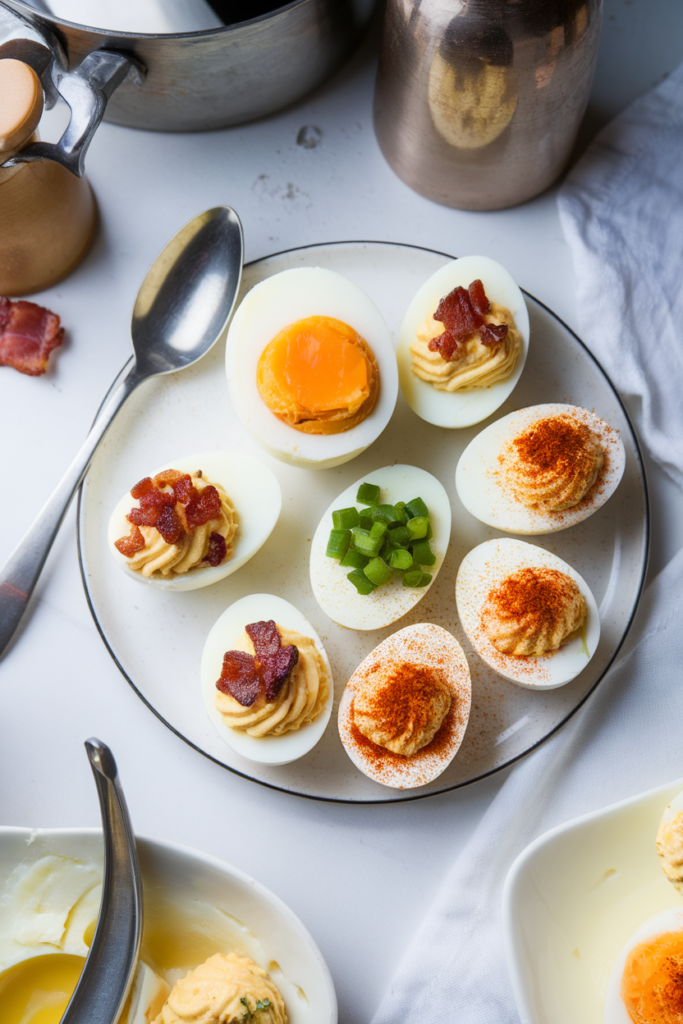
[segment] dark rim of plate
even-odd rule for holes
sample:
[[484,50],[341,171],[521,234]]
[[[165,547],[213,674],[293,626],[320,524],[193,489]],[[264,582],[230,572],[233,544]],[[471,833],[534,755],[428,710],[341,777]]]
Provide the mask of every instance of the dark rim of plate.
[[[636,596],[630,616],[620,640],[603,670],[590,688],[570,711],[540,739],[512,758],[498,766],[469,779],[428,792],[415,792],[401,791],[401,797],[386,798],[356,799],[303,793],[256,778],[222,762],[190,740],[164,718],[138,689],[116,656],[98,619],[87,584],[83,551],[83,483],[79,489],[77,511],[77,540],[79,563],[86,599],[96,627],[110,655],[124,677],[141,700],[169,730],[202,755],[232,773],[264,787],[294,796],[321,802],[373,806],[380,804],[396,804],[439,796],[466,787],[490,777],[506,769],[539,747],[560,730],[587,701],[612,666],[630,630],[641,598],[647,572],[650,547],[650,519],[649,496],[643,456],[635,429],[622,398],[601,364],[574,331],[546,305],[522,288],[525,296],[552,316],[574,339],[607,382],[619,403],[629,428],[636,455],[643,490],[644,508],[644,547],[642,568]],[[343,241],[317,243],[285,249],[245,263],[245,269],[261,262],[291,253],[336,246],[363,245],[396,247],[427,252],[451,260],[458,257],[427,247],[397,242],[352,239]],[[102,400],[97,415],[131,361],[133,356],[122,368]]]

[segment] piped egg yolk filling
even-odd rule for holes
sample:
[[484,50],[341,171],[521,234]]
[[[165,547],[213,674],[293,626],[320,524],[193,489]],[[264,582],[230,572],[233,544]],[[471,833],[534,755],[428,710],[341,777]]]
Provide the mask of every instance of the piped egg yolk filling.
[[311,433],[336,433],[348,430],[366,418],[375,406],[379,390],[379,374],[374,354],[362,337],[350,326],[336,319],[323,316],[312,316],[288,325],[266,346],[259,360],[257,372],[257,386],[262,399],[275,415],[296,429]]
[[621,984],[621,996],[631,1018],[637,1024],[680,1024],[683,1020],[683,932],[667,932],[634,947],[627,958]]

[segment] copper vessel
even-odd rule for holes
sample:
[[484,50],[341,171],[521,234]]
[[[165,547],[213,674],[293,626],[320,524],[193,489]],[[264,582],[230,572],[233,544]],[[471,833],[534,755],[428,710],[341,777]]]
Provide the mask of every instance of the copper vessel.
[[568,161],[586,106],[594,70],[602,15],[602,0],[388,0],[375,95],[375,130],[382,152],[396,173],[413,189],[436,202],[463,209],[488,210],[520,204],[541,192],[557,178]]

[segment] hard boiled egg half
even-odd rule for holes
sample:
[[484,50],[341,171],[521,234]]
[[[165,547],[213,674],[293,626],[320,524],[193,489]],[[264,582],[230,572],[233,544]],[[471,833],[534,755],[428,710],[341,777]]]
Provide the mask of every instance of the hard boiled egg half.
[[[424,283],[411,302],[405,315],[398,339],[397,354],[401,390],[411,408],[424,420],[437,426],[452,428],[466,427],[486,419],[509,397],[523,371],[528,351],[530,332],[529,317],[523,294],[508,271],[494,259],[482,256],[466,256],[452,261],[441,268]],[[490,302],[506,307],[512,314],[522,340],[521,350],[509,376],[487,387],[451,392],[436,389],[434,385],[415,376],[412,371],[410,346],[415,339],[416,328],[435,312],[441,299],[458,286],[468,289],[470,284],[477,279],[482,281],[486,295]]]
[[[505,678],[522,686],[535,689],[551,689],[564,685],[577,676],[587,665],[597,648],[600,636],[600,620],[596,601],[584,578],[559,557],[538,546],[509,538],[499,538],[482,543],[469,552],[462,561],[456,580],[456,604],[462,626],[477,653],[488,665]],[[556,651],[537,657],[506,654],[498,650],[487,636],[482,624],[482,610],[491,592],[500,586],[506,578],[523,569],[536,567],[553,569],[565,574],[575,581],[587,604],[587,618],[580,637],[570,641]]]
[[[680,1021],[680,973],[677,967],[683,956],[683,907],[664,911],[651,918],[635,931],[623,948],[612,969],[605,994],[604,1024],[633,1024],[634,1019],[646,1021]],[[632,999],[631,1005],[643,1015],[635,1019],[628,1011],[621,992]]]
[[[148,577],[130,569],[128,559],[114,546],[117,539],[130,535],[131,525],[126,516],[138,503],[128,492],[120,499],[111,516],[108,531],[108,543],[116,562],[130,578],[165,590],[178,591],[189,591],[213,584],[236,571],[258,552],[270,535],[278,520],[282,502],[280,486],[274,474],[266,465],[255,459],[233,452],[215,451],[177,458],[155,470],[150,476],[171,468],[190,475],[200,470],[207,480],[221,485],[234,509],[237,526],[231,556],[218,566],[197,566],[182,574],[169,573],[166,577],[157,571]],[[132,488],[137,481],[131,481]]]
[[[323,516],[315,532],[311,545],[310,574],[313,593],[321,608],[332,620],[345,627],[360,630],[375,630],[391,624],[409,612],[427,593],[442,565],[450,540],[451,512],[448,496],[442,484],[429,472],[414,466],[398,464],[381,468],[366,474],[345,490],[333,501]],[[432,580],[426,587],[405,587],[399,575],[369,594],[361,595],[347,578],[350,570],[326,555],[327,543],[333,526],[332,511],[354,506],[362,513],[365,507],[355,502],[359,486],[365,482],[380,486],[380,502],[393,505],[400,501],[407,502],[417,497],[421,497],[427,506],[433,533],[430,543],[436,559],[433,565],[425,567],[425,572],[432,576]]]
[[[265,594],[252,594],[237,601],[224,612],[213,626],[206,640],[201,662],[201,688],[206,711],[219,736],[237,753],[249,761],[274,766],[290,763],[308,753],[321,738],[329,721],[333,699],[333,685],[329,660],[319,636],[306,617],[287,601],[277,596]],[[329,676],[329,690],[324,710],[315,720],[283,735],[255,737],[242,730],[229,727],[216,707],[216,682],[220,678],[225,653],[236,649],[236,644],[250,623],[273,620],[278,626],[297,633],[312,640]]]
[[[515,411],[491,424],[475,437],[462,454],[456,468],[456,487],[460,499],[469,512],[481,521],[503,531],[520,534],[538,535],[563,530],[586,519],[601,507],[615,491],[623,475],[625,464],[625,449],[618,432],[592,411],[568,404],[545,404]],[[582,500],[575,505],[558,511],[527,507],[516,499],[504,476],[499,458],[507,446],[517,437],[543,420],[559,416],[569,416],[586,425],[597,438],[605,456],[605,461],[596,481]]]
[[[338,273],[322,268],[301,267],[283,271],[257,284],[243,299],[234,316],[227,336],[226,367],[231,402],[239,419],[260,445],[272,455],[289,464],[314,469],[336,466],[357,456],[373,442],[385,428],[394,410],[398,391],[396,360],[389,331],[377,307],[361,288]],[[356,425],[340,432],[312,433],[294,427],[273,413],[261,396],[257,382],[259,362],[265,349],[286,327],[313,317],[330,318],[348,326],[361,337],[373,353],[379,373],[379,393],[373,410]],[[331,414],[335,407],[337,390],[342,384],[342,360],[327,360],[323,351],[312,344],[311,350],[297,351],[296,368],[288,356],[278,371],[282,384],[297,394],[303,387],[306,393],[301,400]],[[295,382],[291,377],[295,368],[298,375]]]
[[[360,771],[373,780],[389,787],[403,789],[426,785],[443,772],[451,762],[461,745],[467,725],[471,706],[471,683],[469,667],[461,646],[451,634],[440,626],[428,623],[408,626],[391,635],[376,647],[358,667],[346,685],[339,707],[338,722],[340,736],[346,752]],[[397,754],[368,740],[354,724],[354,697],[379,669],[392,671],[393,667],[403,677],[407,677],[411,668],[437,670],[451,691],[451,705],[438,731],[427,745],[410,756]],[[409,692],[408,678],[405,691]]]

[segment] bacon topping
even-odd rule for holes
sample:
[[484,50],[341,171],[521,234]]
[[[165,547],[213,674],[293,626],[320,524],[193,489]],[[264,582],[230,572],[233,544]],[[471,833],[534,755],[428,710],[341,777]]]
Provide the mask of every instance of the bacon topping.
[[248,707],[253,705],[261,693],[267,703],[273,703],[298,660],[299,652],[295,645],[282,646],[280,634],[274,621],[268,620],[246,625],[246,631],[254,647],[254,656],[238,651],[229,651],[224,655],[222,672],[216,686],[220,691],[231,696],[243,706]]
[[137,525],[133,524],[129,536],[115,541],[115,547],[126,557],[132,557],[138,551],[143,549],[145,545],[145,539]]
[[47,369],[50,352],[61,344],[64,334],[64,329],[60,327],[60,317],[48,310],[34,303],[25,301],[12,301],[0,295],[0,365],[11,366],[25,375],[38,376],[44,374]]
[[[168,544],[178,544],[185,533],[191,533],[197,528],[221,516],[221,499],[217,488],[212,485],[206,486],[200,495],[197,491],[190,475],[170,468],[156,475],[154,479],[147,477],[135,484],[130,493],[139,503],[139,507],[133,507],[127,517],[136,532],[134,541],[138,546],[130,549],[131,537],[115,542],[118,549],[129,557],[144,546],[145,541],[138,528],[142,526],[155,527]],[[226,557],[227,545],[224,537],[214,531],[210,536],[208,549],[204,563],[213,566],[220,565]],[[125,552],[120,544],[127,548]]]
[[445,325],[445,332],[428,343],[429,350],[439,352],[445,361],[450,361],[457,357],[465,339],[477,332],[482,343],[490,347],[498,346],[508,334],[508,324],[487,324],[483,317],[491,311],[490,302],[486,295],[481,280],[477,279],[471,283],[468,290],[458,286],[441,299],[433,318]]
[[212,532],[209,539],[209,546],[203,563],[214,567],[221,564],[225,559],[227,548],[225,537],[216,532]]

